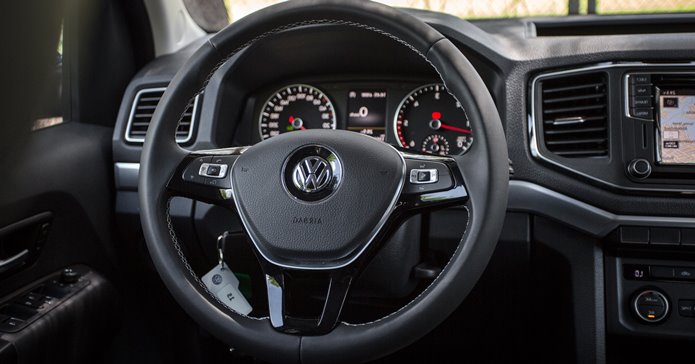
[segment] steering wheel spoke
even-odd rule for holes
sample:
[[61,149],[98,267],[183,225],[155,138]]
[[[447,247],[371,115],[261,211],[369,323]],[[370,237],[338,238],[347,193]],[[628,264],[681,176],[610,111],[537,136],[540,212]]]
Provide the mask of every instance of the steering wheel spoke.
[[463,156],[445,157],[401,152],[406,164],[405,180],[399,201],[401,211],[413,213],[465,204],[468,199],[468,193],[465,187],[462,172],[459,168],[455,158],[464,158]]
[[186,197],[213,204],[229,207],[233,207],[234,194],[232,189],[231,176],[232,167],[237,158],[248,148],[246,147],[229,148],[195,151],[185,155],[168,182],[166,188],[172,195]]
[[301,317],[291,311],[290,307],[298,305],[290,301],[297,298],[297,289],[292,289],[293,281],[299,281],[298,275],[312,274],[316,273],[296,270],[289,270],[267,263],[262,267],[265,272],[268,298],[268,307],[271,324],[277,330],[289,334],[312,335],[320,335],[328,333],[338,324],[342,310],[357,270],[352,267],[348,267],[329,271],[325,271],[321,273],[327,283],[323,285],[326,294],[317,294],[323,299],[321,309],[314,313],[310,313],[307,317]]
[[[508,160],[505,135],[495,103],[475,69],[457,47],[435,29],[408,14],[371,1],[359,2],[299,0],[279,4],[242,19],[207,39],[170,82],[152,117],[142,152],[138,192],[143,230],[152,259],[169,291],[195,320],[230,346],[272,362],[358,362],[383,356],[415,341],[446,318],[471,291],[493,253],[506,213],[508,178]],[[278,34],[309,24],[314,28],[334,26],[349,27],[391,39],[411,49],[435,68],[448,90],[464,108],[476,139],[464,155],[451,157],[426,156],[397,151],[389,145],[350,131],[314,129],[277,135],[249,147],[183,153],[173,137],[190,96],[205,88],[224,62],[242,62],[236,54]],[[412,214],[463,204],[471,207],[466,232],[459,244],[466,249],[456,249],[439,278],[407,305],[379,320],[356,326],[340,324],[340,316],[355,279],[402,220]],[[199,285],[184,250],[174,238],[166,215],[169,196],[182,196],[230,208],[234,207],[260,261],[267,284],[271,320],[261,320],[212,308],[210,298]]]

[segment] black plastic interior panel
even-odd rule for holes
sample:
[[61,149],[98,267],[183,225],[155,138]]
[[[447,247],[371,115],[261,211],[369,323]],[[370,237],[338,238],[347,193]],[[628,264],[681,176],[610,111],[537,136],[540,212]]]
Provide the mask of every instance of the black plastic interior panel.
[[53,214],[47,211],[21,220],[7,226],[0,228],[0,277],[10,274],[14,271],[32,263],[37,259],[41,249],[46,242],[50,231]]
[[110,149],[111,128],[79,123],[67,123],[35,132],[30,142],[24,146],[26,153],[15,156],[14,168],[3,190],[13,193],[0,193],[0,226],[6,226],[47,211],[52,214],[51,226],[37,260],[26,269],[18,271],[3,279],[0,285],[0,297],[28,283],[74,262],[87,262],[107,275],[111,273],[115,264],[111,250],[113,198],[113,179]]
[[[548,343],[537,339],[540,332],[535,315],[538,300],[532,286],[531,275],[531,243],[532,219],[528,214],[508,212],[499,242],[489,264],[475,288],[458,309],[438,327],[416,343],[392,355],[372,363],[377,364],[418,363],[442,363],[451,361],[451,353],[462,353],[473,358],[485,358],[485,362],[522,362],[530,360],[538,361],[540,357],[537,352],[549,347]],[[441,247],[451,243],[450,239],[459,240],[454,235],[457,228],[453,228],[450,235],[439,229],[437,238],[432,238],[430,242]],[[429,220],[439,220],[438,227],[449,224],[454,214],[461,212],[453,210],[442,210],[440,214],[431,216]],[[557,324],[556,315],[551,319]]]
[[28,327],[55,308],[90,284],[89,279],[85,277],[90,271],[85,267],[70,267],[61,272],[55,273],[30,287],[17,292],[10,297],[6,297],[0,305],[0,332],[11,333],[16,333]]
[[536,346],[536,358],[549,362],[601,362],[605,361],[604,288],[603,254],[598,241],[544,218],[537,217],[533,219],[533,238],[531,248],[531,259],[533,290],[530,309],[534,317],[538,317],[537,324],[532,325],[531,331],[535,339],[544,344]]
[[[6,363],[19,363],[92,362],[100,359],[105,344],[112,338],[119,322],[118,317],[119,310],[118,297],[113,286],[102,277],[85,266],[75,266],[70,268],[78,273],[74,281],[61,276],[62,271],[56,272],[17,291],[12,295],[3,297],[0,311],[4,316],[0,325],[0,339],[10,344],[16,352],[16,360]],[[0,358],[5,355],[0,346]]]
[[695,33],[695,18],[690,14],[669,14],[667,15],[633,16],[628,15],[592,17],[579,17],[575,20],[562,17],[561,20],[551,18],[545,19],[533,20],[529,21],[535,28],[535,32],[537,37],[556,36],[587,36],[606,35],[639,34],[682,33]]
[[[695,300],[695,283],[690,279],[681,278],[679,273],[689,274],[690,269],[695,273],[695,265],[692,261],[651,258],[625,257],[606,257],[608,321],[608,328],[611,333],[633,336],[688,339],[695,340],[695,317],[692,312],[693,306],[690,301]],[[656,290],[664,295],[669,303],[665,318],[657,323],[645,322],[635,314],[634,299],[637,294],[648,289]]]
[[[475,327],[481,331],[467,342],[495,358],[506,356],[486,340],[513,346],[510,352],[521,353],[536,350],[531,357],[555,361],[602,362],[605,352],[605,327],[609,334],[609,353],[623,347],[637,350],[659,341],[659,348],[673,348],[663,340],[692,339],[695,320],[672,311],[662,324],[641,324],[627,303],[639,289],[650,288],[663,292],[672,302],[695,299],[690,281],[671,279],[653,279],[641,280],[625,279],[624,263],[631,267],[693,267],[683,231],[691,223],[675,226],[656,218],[638,225],[644,215],[692,218],[694,198],[679,192],[693,188],[691,181],[694,167],[656,165],[655,160],[654,122],[626,116],[624,75],[642,72],[695,72],[692,34],[663,34],[679,31],[693,32],[693,15],[641,17],[579,17],[556,22],[552,19],[467,21],[436,13],[411,11],[448,36],[469,57],[493,95],[503,119],[515,180],[548,188],[562,204],[535,198],[542,195],[527,194],[510,198],[522,213],[509,213],[498,250],[479,288],[438,334],[444,336],[459,335],[461,328]],[[385,40],[350,29],[309,27],[279,34],[236,56],[213,77],[206,91],[194,149],[258,143],[257,108],[274,89],[296,82],[309,83],[342,94],[341,86],[352,82],[370,86],[380,82],[407,85],[436,80],[427,63]],[[609,152],[603,157],[571,160],[546,154],[549,161],[535,157],[529,147],[531,140],[532,82],[537,75],[597,66],[586,72],[601,72],[608,78]],[[224,230],[234,231],[240,245],[247,243],[235,214],[197,202],[177,201],[171,209],[178,231],[203,258],[191,262],[196,269],[206,269],[215,261],[214,240]],[[113,161],[138,163],[141,147],[123,142],[126,119],[135,92],[145,87],[166,85],[199,42],[177,53],[156,59],[138,73],[125,93],[113,137]],[[140,243],[137,193],[132,185],[116,194],[116,209],[124,239]],[[445,211],[422,219],[431,244],[446,248],[453,245],[447,215],[461,212]],[[630,217],[627,228],[638,227],[648,231],[625,230],[626,244],[645,244],[626,248],[616,258],[610,247],[619,230],[600,243],[597,239],[612,230],[623,217]],[[652,177],[637,179],[628,173],[629,162],[641,157],[652,163]],[[251,250],[239,249],[232,254],[233,265],[251,273],[254,260]],[[386,258],[411,260],[418,251]],[[366,282],[369,288],[385,286],[386,279]],[[486,291],[491,287],[501,288],[509,297]],[[672,229],[678,229],[678,243],[674,245]],[[526,215],[543,210],[546,218]],[[619,355],[610,357],[617,362],[626,362]],[[612,35],[650,33],[633,37]],[[580,202],[580,209],[564,208]],[[604,262],[602,248],[610,252]],[[576,227],[570,230],[561,220]],[[658,236],[652,240],[652,227]],[[401,288],[409,282],[397,282]]]

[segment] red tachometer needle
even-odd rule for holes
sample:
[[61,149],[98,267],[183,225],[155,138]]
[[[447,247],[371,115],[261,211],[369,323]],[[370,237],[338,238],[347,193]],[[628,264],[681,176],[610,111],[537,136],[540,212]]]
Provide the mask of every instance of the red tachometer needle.
[[460,128],[441,123],[440,126],[441,129],[450,130],[450,131],[454,131],[466,134],[472,134],[472,131],[467,129]]
[[431,114],[433,120],[435,120],[439,122],[439,128],[447,130],[454,131],[466,134],[472,134],[471,130],[467,129],[464,129],[448,125],[441,122],[441,113],[436,111]]

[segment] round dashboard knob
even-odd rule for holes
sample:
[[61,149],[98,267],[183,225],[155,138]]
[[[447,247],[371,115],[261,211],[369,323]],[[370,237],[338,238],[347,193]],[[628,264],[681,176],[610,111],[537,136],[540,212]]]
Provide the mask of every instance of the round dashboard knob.
[[669,302],[665,295],[658,291],[654,290],[644,290],[637,294],[634,298],[632,303],[632,307],[637,317],[643,321],[649,323],[658,323],[667,317],[670,308]]
[[650,163],[645,159],[639,158],[631,161],[628,166],[628,172],[632,177],[642,179],[647,177],[651,174],[652,168]]

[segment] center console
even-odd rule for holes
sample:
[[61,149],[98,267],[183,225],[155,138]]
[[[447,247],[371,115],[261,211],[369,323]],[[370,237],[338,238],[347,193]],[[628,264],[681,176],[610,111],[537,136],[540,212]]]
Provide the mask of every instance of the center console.
[[[615,225],[599,235],[603,256],[606,330],[608,341],[609,358],[617,362],[644,362],[652,358],[648,353],[659,352],[657,359],[664,359],[664,353],[682,354],[682,341],[695,341],[695,64],[690,62],[661,64],[615,62],[539,74],[530,81],[529,124],[530,150],[537,161],[593,185],[617,194],[649,198],[662,197],[692,202],[693,209],[690,217],[668,217],[645,208],[630,215],[609,215]],[[640,353],[629,359],[625,353]]]

